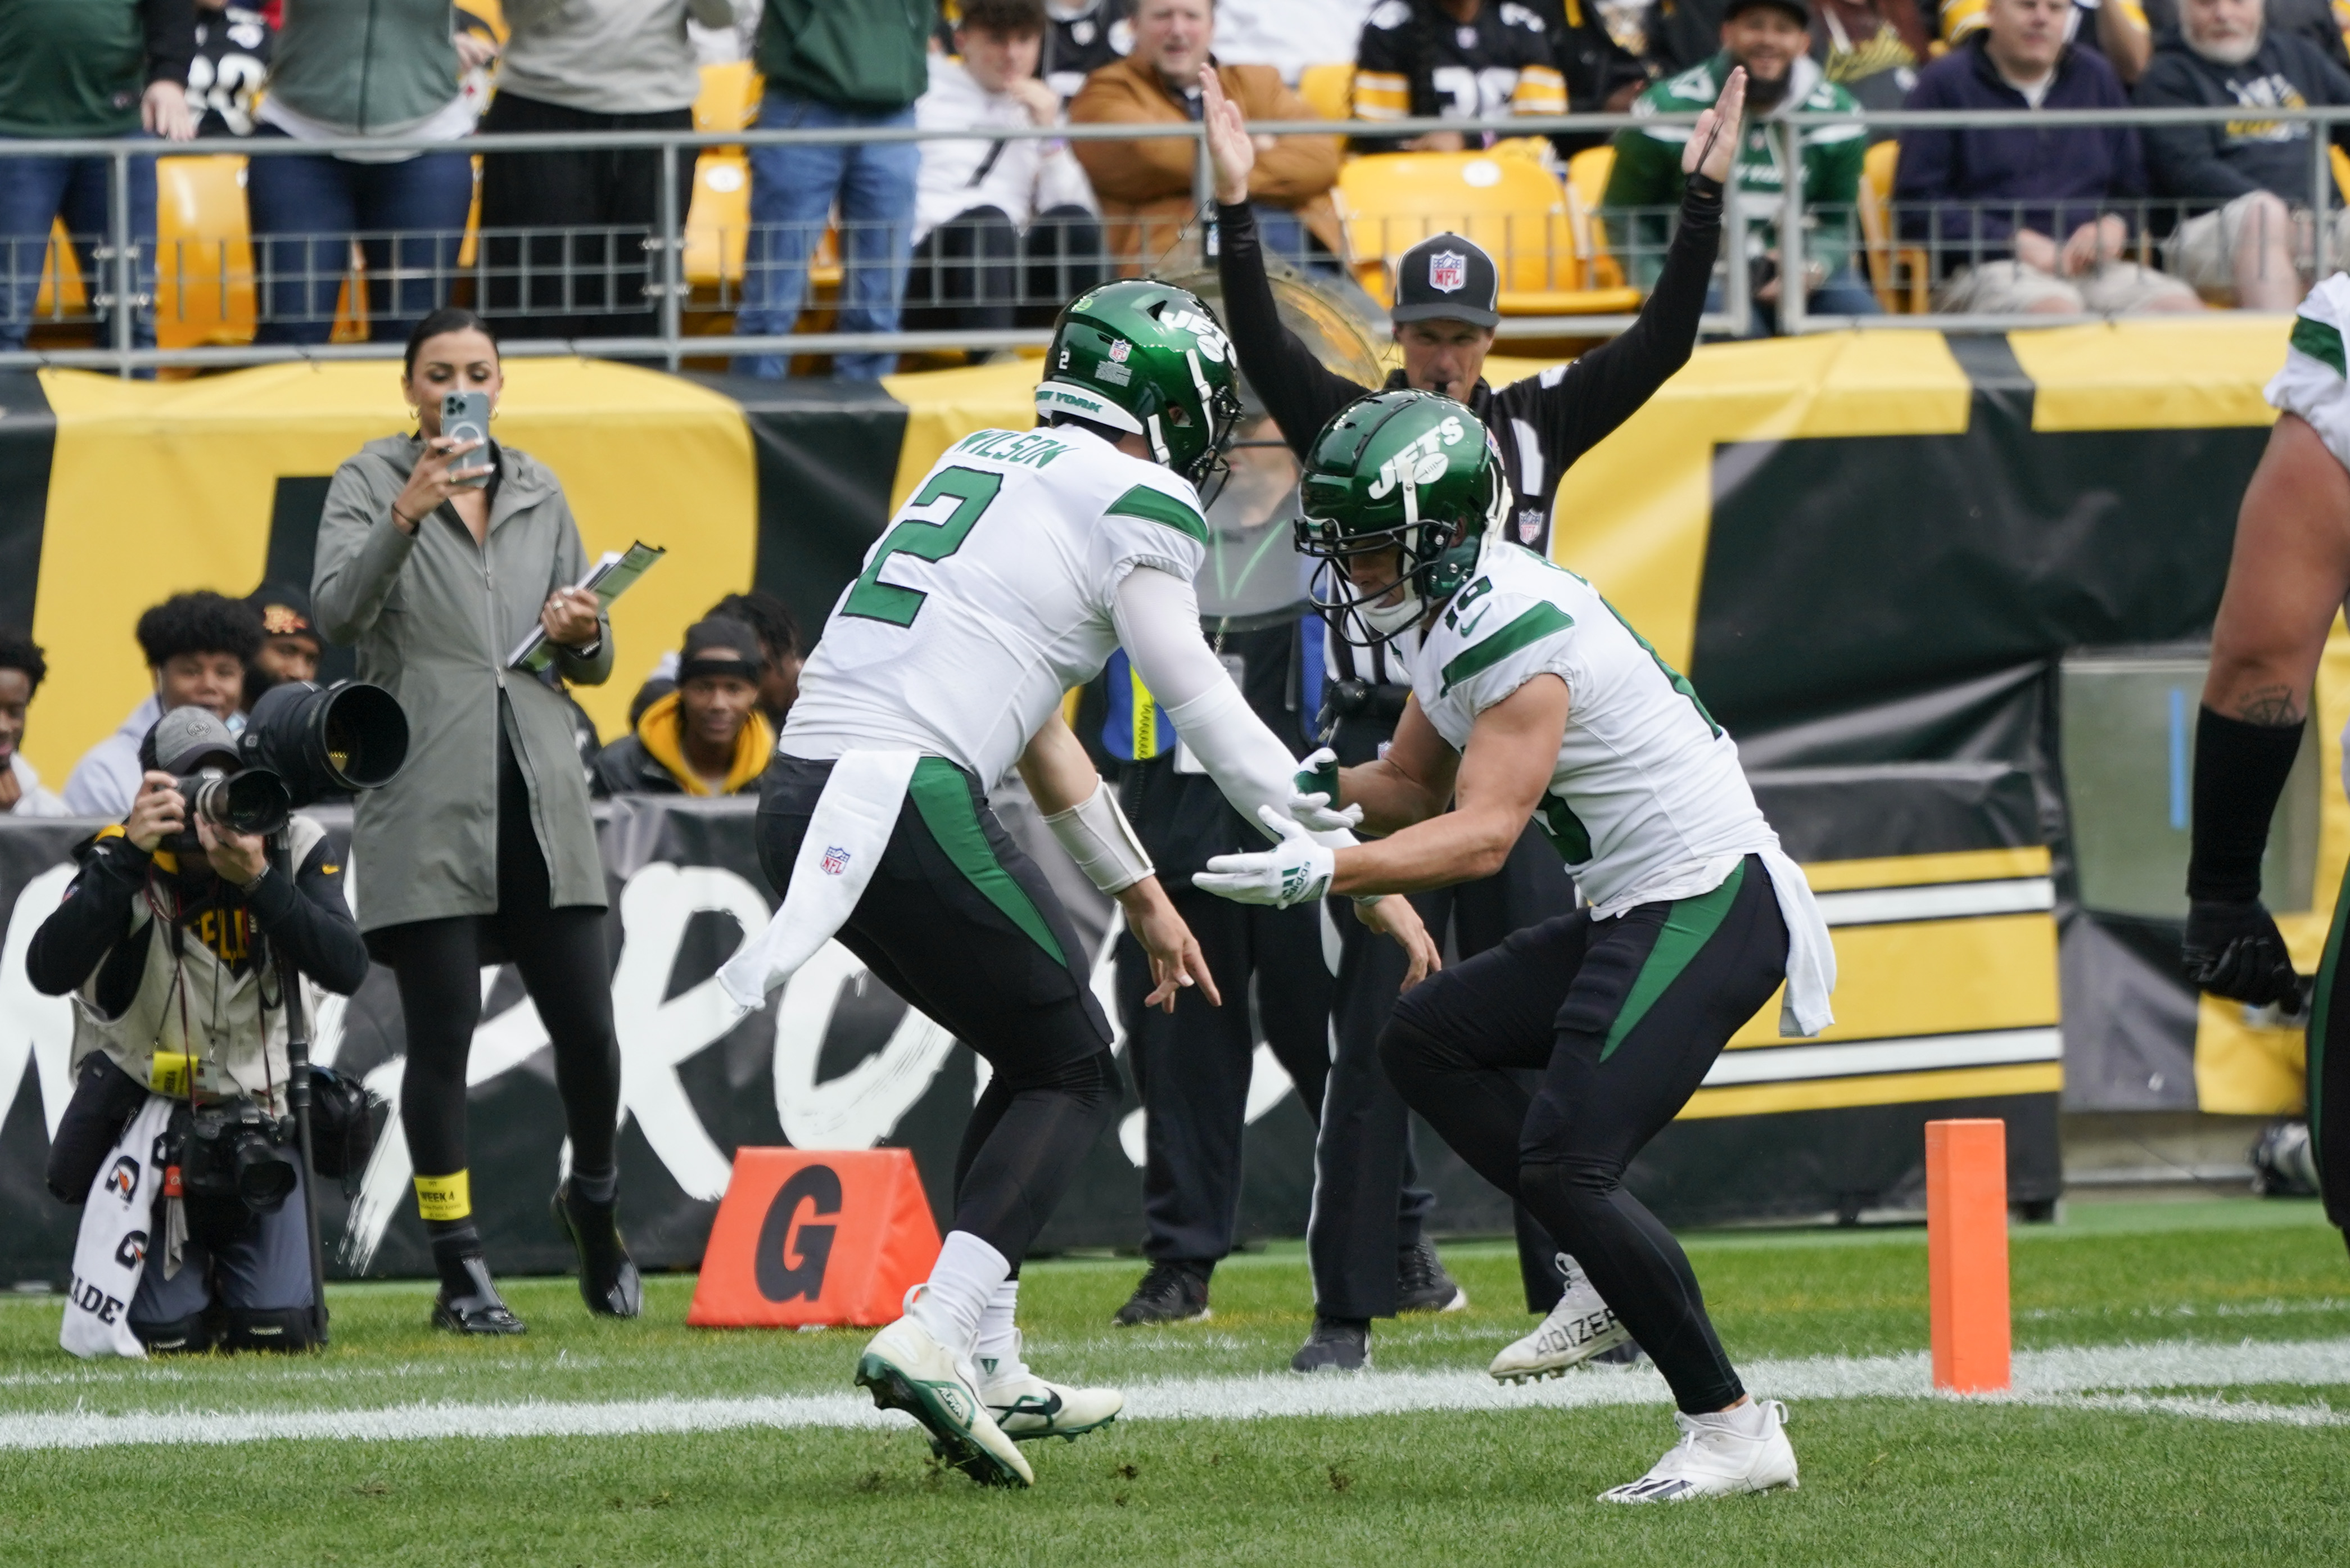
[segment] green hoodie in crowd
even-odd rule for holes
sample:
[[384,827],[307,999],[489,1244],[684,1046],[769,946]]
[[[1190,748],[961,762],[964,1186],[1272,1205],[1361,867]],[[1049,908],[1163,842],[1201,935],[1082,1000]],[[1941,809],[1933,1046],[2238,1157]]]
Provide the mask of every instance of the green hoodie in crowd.
[[755,57],[769,89],[854,111],[889,113],[908,108],[927,89],[927,42],[937,19],[934,0],[766,0]]

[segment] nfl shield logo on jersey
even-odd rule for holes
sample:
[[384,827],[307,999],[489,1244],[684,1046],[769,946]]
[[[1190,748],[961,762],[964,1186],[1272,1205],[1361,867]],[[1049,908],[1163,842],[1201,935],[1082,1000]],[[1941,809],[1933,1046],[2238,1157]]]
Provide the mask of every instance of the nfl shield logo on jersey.
[[851,858],[851,852],[845,847],[829,846],[825,849],[821,863],[821,868],[826,874],[837,877],[844,874]]
[[1451,251],[1438,252],[1430,257],[1429,283],[1431,288],[1440,292],[1458,292],[1466,285],[1467,258],[1463,254]]

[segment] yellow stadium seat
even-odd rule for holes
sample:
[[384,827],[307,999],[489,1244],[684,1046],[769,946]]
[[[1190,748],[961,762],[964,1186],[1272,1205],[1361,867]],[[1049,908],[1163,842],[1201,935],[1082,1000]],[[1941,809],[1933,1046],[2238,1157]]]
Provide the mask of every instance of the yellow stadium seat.
[[42,278],[36,296],[34,318],[36,323],[50,317],[53,313],[71,317],[88,310],[88,298],[78,264],[61,220],[53,223],[48,251],[44,256]]
[[509,36],[509,28],[503,16],[501,0],[460,0],[459,8],[477,18],[486,25],[503,46]]
[[244,192],[246,158],[234,155],[162,157],[157,161],[157,284],[155,310],[158,346],[167,348],[245,344],[253,340],[255,322],[255,265]]
[[1869,148],[1865,156],[1863,177],[1856,194],[1868,271],[1881,306],[1887,312],[1926,313],[1930,308],[1931,268],[1924,248],[1898,246],[1890,216],[1898,151],[1898,140],[1887,140]]
[[2333,173],[2338,192],[2344,195],[2346,200],[2350,200],[2350,155],[2337,145],[2329,149]]
[[698,132],[712,133],[740,130],[751,124],[764,90],[764,80],[752,61],[706,65],[701,67],[701,89],[693,106],[693,126]]
[[1297,90],[1317,115],[1326,119],[1345,120],[1352,118],[1351,100],[1352,79],[1355,67],[1351,61],[1307,66],[1300,73]]
[[1343,167],[1334,195],[1345,227],[1350,258],[1364,286],[1382,302],[1392,299],[1391,271],[1402,254],[1423,238],[1449,230],[1476,242],[1494,258],[1500,276],[1500,309],[1506,317],[1611,313],[1638,308],[1638,291],[1608,284],[1587,241],[1578,243],[1575,203],[1555,177],[1533,161],[1473,153],[1388,153],[1357,159]]
[[684,270],[687,280],[695,289],[716,288],[723,283],[739,286],[747,236],[749,178],[748,160],[737,150],[712,150],[699,158],[686,225]]

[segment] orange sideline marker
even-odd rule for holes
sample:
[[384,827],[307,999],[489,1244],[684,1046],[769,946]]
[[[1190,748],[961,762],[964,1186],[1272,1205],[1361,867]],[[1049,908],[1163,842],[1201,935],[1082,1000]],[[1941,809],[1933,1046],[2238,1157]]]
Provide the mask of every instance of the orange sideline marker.
[[941,1245],[910,1151],[901,1148],[837,1151],[743,1147],[737,1151],[728,1188],[714,1220],[688,1321],[698,1326],[879,1326],[897,1320],[907,1288],[926,1279]]
[[2011,1385],[2011,1305],[2003,1120],[1956,1119],[1928,1122],[1925,1128],[1927,1173],[1932,1375],[1935,1388],[1958,1394],[2006,1390]]

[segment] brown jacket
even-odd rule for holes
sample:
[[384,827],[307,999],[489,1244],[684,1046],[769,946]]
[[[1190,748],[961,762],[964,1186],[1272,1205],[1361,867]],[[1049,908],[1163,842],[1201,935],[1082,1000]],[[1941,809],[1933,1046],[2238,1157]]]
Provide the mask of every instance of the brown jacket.
[[[1193,182],[1198,141],[1189,137],[1120,140],[1075,140],[1070,144],[1101,202],[1112,256],[1157,258],[1167,252],[1196,214]],[[1343,254],[1341,231],[1328,193],[1338,173],[1342,140],[1336,137],[1288,136],[1258,155],[1250,183],[1251,199],[1291,210],[1332,253]],[[1133,55],[1093,71],[1069,108],[1072,123],[1190,123],[1183,101],[1166,88],[1155,69]],[[1222,88],[1250,121],[1307,120],[1320,118],[1303,99],[1284,87],[1274,67],[1260,65],[1218,65]]]

